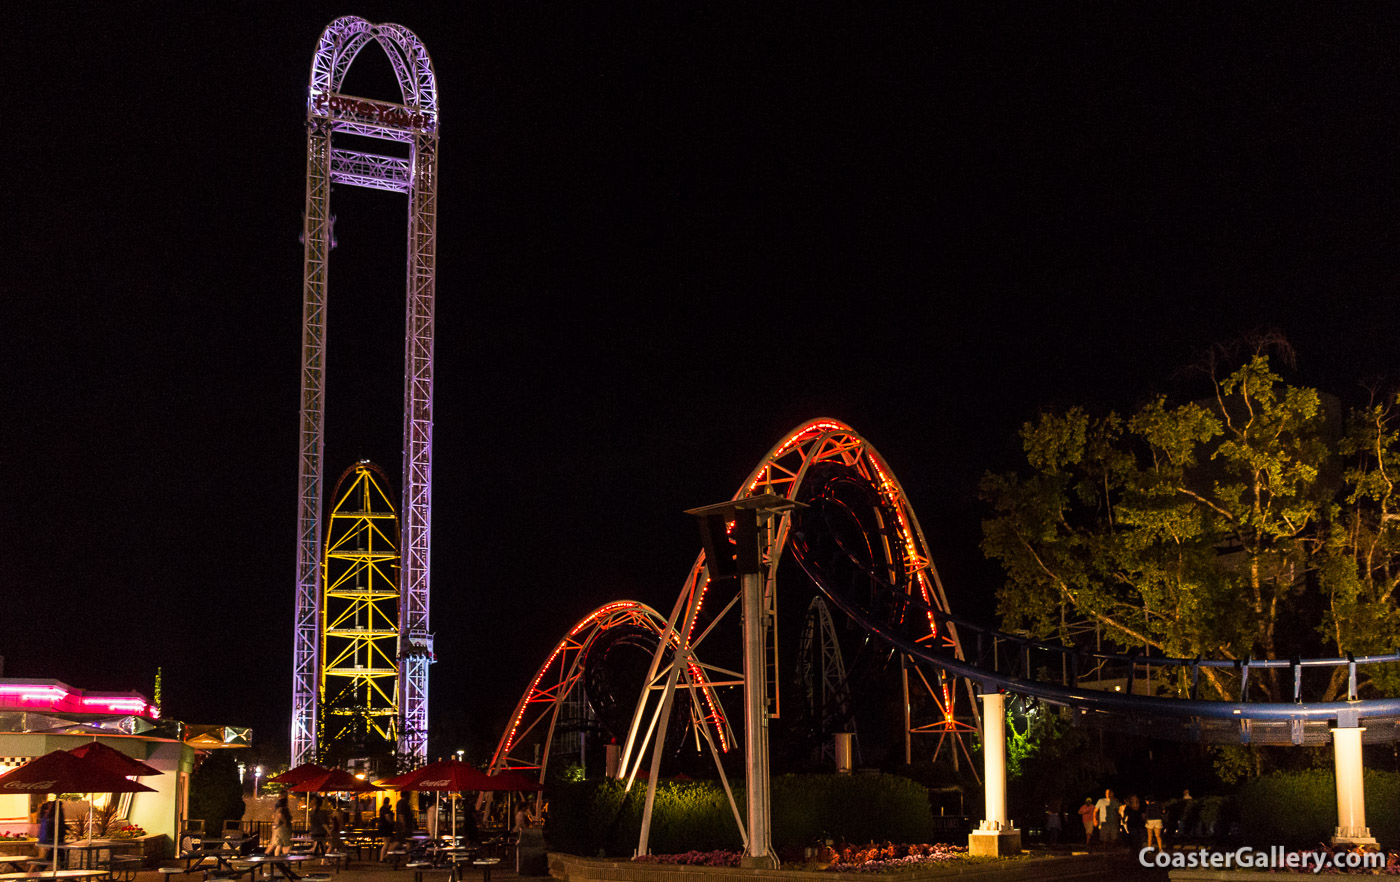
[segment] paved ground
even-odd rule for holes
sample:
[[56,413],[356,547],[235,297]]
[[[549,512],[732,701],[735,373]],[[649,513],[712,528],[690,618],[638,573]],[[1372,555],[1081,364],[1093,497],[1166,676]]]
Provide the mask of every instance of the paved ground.
[[[1078,882],[1108,882],[1115,880],[1145,880],[1149,882],[1167,882],[1166,870],[1147,869],[1140,866],[1135,855],[1124,851],[1110,855],[1098,854],[1074,854],[1067,850],[1046,851],[1037,850],[1030,853],[1035,857],[1055,859],[1010,863],[1002,870],[981,865],[974,875],[977,882],[1012,882],[1016,880],[1074,880]],[[338,873],[315,866],[303,866],[297,872],[331,872],[333,882],[415,882],[413,872],[405,869],[393,870],[390,865],[373,862],[356,862],[349,868]],[[204,882],[201,874],[167,876],[154,871],[142,871],[136,875],[135,882]],[[518,877],[511,862],[504,862],[492,869],[491,882],[527,882],[541,877]],[[448,882],[448,870],[426,870],[422,882]],[[483,882],[478,871],[468,875],[462,882]],[[833,880],[844,878],[833,874]]]
[[[299,865],[296,873],[303,875],[310,873],[330,873],[334,882],[415,882],[415,872],[405,869],[393,870],[391,865],[365,861],[352,863],[349,869],[342,870],[338,873],[333,869],[321,867],[314,862],[309,862]],[[203,873],[184,874],[169,876],[150,870],[138,872],[135,877],[135,882],[204,882]],[[516,882],[519,878],[515,872],[513,862],[503,862],[492,869],[490,882]],[[425,871],[422,882],[446,882],[450,872],[446,869]],[[462,882],[483,882],[480,870],[469,873]],[[166,866],[174,866],[177,862],[169,861]],[[249,882],[246,875],[242,882]],[[282,880],[280,875],[273,880]]]

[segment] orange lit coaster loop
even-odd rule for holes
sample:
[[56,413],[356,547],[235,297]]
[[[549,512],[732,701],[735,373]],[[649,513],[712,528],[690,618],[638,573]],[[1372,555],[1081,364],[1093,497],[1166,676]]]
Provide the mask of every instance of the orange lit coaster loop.
[[[799,425],[774,445],[733,496],[734,501],[770,494],[798,503],[814,497],[809,485],[836,486],[823,500],[825,516],[847,515],[854,529],[836,538],[826,552],[838,553],[859,568],[868,582],[865,608],[876,610],[885,625],[897,624],[901,633],[918,632],[914,638],[922,645],[961,660],[963,653],[955,624],[945,619],[950,607],[917,519],[894,473],[873,446],[844,422],[822,417]],[[724,596],[711,603],[722,605],[702,622],[700,614],[709,593],[710,579],[704,554],[697,556],[667,623],[681,638],[675,654],[678,660],[699,649],[736,605],[737,596]],[[681,676],[659,651],[655,656],[635,712],[623,754],[624,774],[630,787],[643,763],[643,745],[663,736],[656,723]],[[776,618],[776,574],[795,522],[804,516],[785,511],[775,516],[768,531],[763,563],[765,605],[770,623]],[[701,668],[710,674],[710,685],[741,685],[744,678],[733,669],[719,668],[711,657]],[[954,695],[931,690],[941,718],[949,715]],[[905,616],[911,610],[924,610],[919,631]],[[768,664],[777,669],[776,641],[771,634],[766,647],[774,654]],[[906,599],[890,598],[882,587],[897,586]],[[716,719],[723,719],[723,710],[716,703],[705,710]],[[663,696],[656,702],[648,701],[655,690]],[[973,701],[969,715],[976,719],[977,707]],[[654,782],[658,771],[653,763],[650,776]],[[733,739],[720,744],[726,751]]]
[[[550,758],[557,750],[565,713],[572,705],[582,709],[589,653],[612,634],[626,630],[629,636],[643,633],[655,636],[652,642],[659,643],[666,628],[666,620],[654,609],[636,601],[616,601],[598,608],[579,621],[558,643],[534,676],[512,713],[510,725],[502,736],[489,767],[491,774],[506,768],[533,772],[539,781],[544,782]],[[702,691],[710,691],[701,671],[695,674]]]

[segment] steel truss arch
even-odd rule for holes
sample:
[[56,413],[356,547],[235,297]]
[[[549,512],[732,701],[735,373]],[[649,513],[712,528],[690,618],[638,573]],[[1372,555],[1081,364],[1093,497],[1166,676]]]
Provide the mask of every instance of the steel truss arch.
[[[325,407],[326,318],[331,227],[330,197],[332,183],[401,192],[408,196],[403,438],[403,478],[401,484],[401,568],[397,656],[399,664],[398,762],[421,766],[427,755],[428,666],[433,657],[433,637],[429,630],[429,597],[434,319],[439,112],[436,78],[427,50],[413,32],[397,24],[375,24],[351,15],[334,20],[321,34],[312,62],[307,100],[307,140],[301,389],[299,432],[298,545],[293,657],[292,762],[301,765],[317,755],[318,671],[320,667],[321,533]],[[394,68],[402,103],[366,99],[339,93],[351,64],[370,40],[382,47]],[[332,147],[337,132],[409,144],[408,159]]]
[[362,49],[373,39],[382,47],[393,66],[404,104],[432,115],[435,123],[438,111],[436,78],[431,59],[422,43],[414,33],[400,25],[390,23],[374,24],[356,16],[345,16],[335,20],[323,30],[313,57],[309,86],[309,103],[315,105],[315,96],[339,93],[351,65]]
[[[661,638],[666,629],[666,620],[653,608],[640,602],[625,600],[605,604],[586,615],[561,639],[533,677],[510,717],[510,723],[499,742],[488,769],[492,773],[508,769],[537,773],[539,781],[544,782],[553,743],[564,708],[578,699],[584,675],[583,666],[589,650],[599,638],[612,629],[630,626],[641,628]],[[524,749],[535,744],[534,736],[544,736],[538,761],[532,751],[527,754]],[[709,686],[700,678],[699,688],[708,692]],[[705,722],[692,716],[692,723]]]
[[[831,464],[864,481],[878,497],[881,511],[889,513],[891,521],[880,524],[879,536],[870,549],[875,564],[908,590],[910,602],[926,609],[919,625],[918,645],[927,651],[962,660],[963,652],[956,625],[950,621],[946,595],[915,513],[892,470],[875,448],[848,425],[832,418],[818,418],[799,425],[771,448],[734,494],[733,501],[769,494],[797,502],[811,470]],[[696,558],[667,623],[680,636],[675,663],[667,665],[660,652],[656,653],[623,750],[623,774],[630,788],[643,763],[643,744],[652,740],[656,717],[665,713],[669,695],[649,706],[649,693],[669,678],[675,684],[677,664],[704,642],[736,604],[739,596],[717,600],[725,605],[698,634],[699,615],[711,585],[703,551]],[[764,602],[770,632],[776,619],[776,575],[792,529],[793,515],[790,510],[777,516],[763,560]],[[659,770],[653,762],[648,785],[647,815]],[[768,661],[775,670],[777,641],[770,638],[766,643],[775,656]],[[978,716],[970,682],[966,687],[973,717]],[[733,678],[727,685],[743,683],[742,674],[726,670]],[[723,713],[717,702],[710,711],[721,719]],[[644,735],[643,728],[649,713],[654,720]],[[659,754],[660,740],[653,749]]]

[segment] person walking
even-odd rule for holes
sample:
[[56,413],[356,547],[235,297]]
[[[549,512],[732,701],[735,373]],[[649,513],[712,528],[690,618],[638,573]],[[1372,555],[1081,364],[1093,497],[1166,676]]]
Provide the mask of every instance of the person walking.
[[376,831],[383,841],[379,858],[380,862],[386,862],[390,851],[394,850],[397,845],[397,827],[392,806],[389,799],[385,798],[381,805],[378,815]]
[[1082,824],[1084,831],[1086,847],[1091,845],[1095,826],[1095,804],[1092,797],[1086,797],[1083,804],[1078,810],[1078,814]]
[[292,830],[290,813],[287,808],[285,798],[278,803],[274,811],[273,825],[267,853],[274,856],[290,854],[292,839]]
[[1145,804],[1144,815],[1144,822],[1146,837],[1146,847],[1153,848],[1155,839],[1155,848],[1160,851],[1164,849],[1162,834],[1164,828],[1165,816],[1161,803],[1157,800],[1148,797]]

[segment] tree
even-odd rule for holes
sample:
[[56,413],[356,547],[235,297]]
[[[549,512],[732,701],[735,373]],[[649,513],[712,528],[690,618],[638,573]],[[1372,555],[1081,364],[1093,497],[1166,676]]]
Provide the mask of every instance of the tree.
[[222,828],[225,820],[242,818],[245,806],[242,785],[239,780],[236,761],[229,750],[215,750],[207,756],[190,776],[189,815],[191,819],[202,819],[208,832],[216,835]]
[[[1043,415],[1021,428],[1029,474],[987,474],[981,492],[996,514],[984,523],[984,553],[1002,563],[1007,578],[997,597],[1005,626],[1071,644],[1077,627],[1092,623],[1109,646],[1179,657],[1247,658],[1390,651],[1398,622],[1394,595],[1400,573],[1393,479],[1397,468],[1396,401],[1355,412],[1344,429],[1333,400],[1310,388],[1286,385],[1260,350],[1226,376],[1210,371],[1210,398],[1173,405],[1164,395],[1154,398],[1125,419],[1115,413],[1095,417],[1080,407]],[[1238,684],[1215,670],[1202,669],[1202,689],[1217,699],[1238,696]],[[1276,677],[1260,677],[1250,684],[1270,700],[1282,700],[1289,688]],[[1345,690],[1345,677],[1339,673],[1316,697],[1331,701]],[[1370,689],[1390,689],[1382,676],[1367,683]]]

